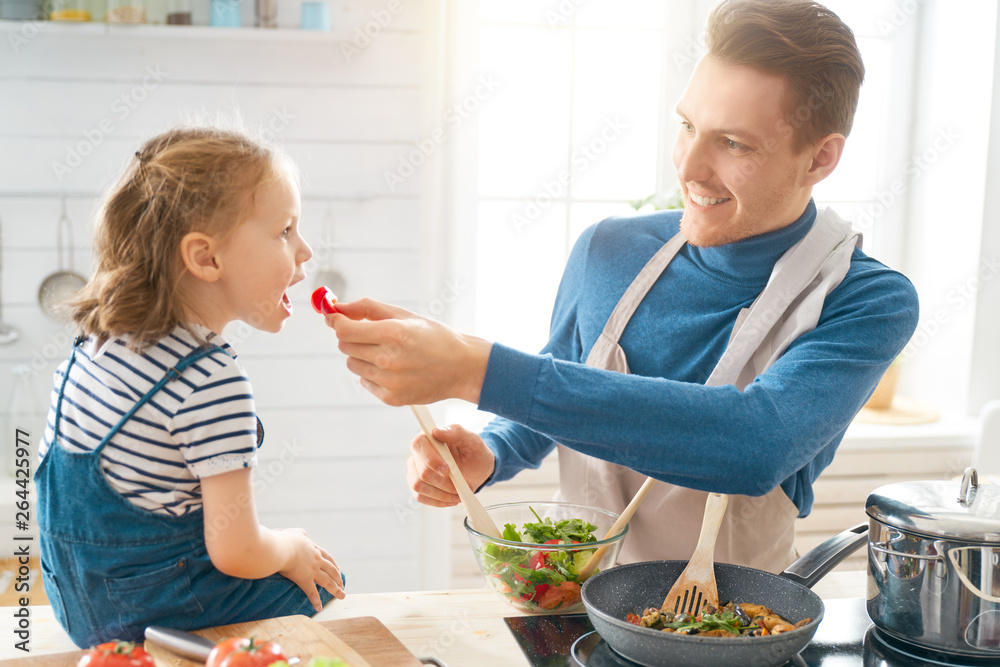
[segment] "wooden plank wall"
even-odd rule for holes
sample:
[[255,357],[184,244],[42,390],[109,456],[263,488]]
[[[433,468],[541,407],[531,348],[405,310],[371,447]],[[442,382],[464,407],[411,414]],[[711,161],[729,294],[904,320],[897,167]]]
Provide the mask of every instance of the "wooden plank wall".
[[[382,176],[423,137],[425,2],[405,2],[365,48],[347,58],[341,46],[388,4],[385,0],[338,0],[331,2],[336,32],[324,35],[291,30],[268,31],[165,27],[40,24],[27,41],[19,42],[26,24],[7,22],[0,25],[0,216],[3,226],[2,319],[22,331],[20,341],[0,348],[0,411],[7,411],[13,367],[28,365],[37,414],[18,423],[40,437],[54,370],[68,353],[72,332],[42,315],[36,294],[43,277],[57,269],[56,230],[64,194],[75,242],[74,265],[78,272],[89,273],[91,232],[98,198],[142,140],[170,126],[191,119],[241,116],[247,124],[269,131],[299,165],[303,176],[303,231],[316,256],[307,267],[312,275],[325,260],[347,277],[346,298],[368,295],[420,310],[421,179],[412,177],[391,190]],[[302,526],[339,561],[356,593],[420,588],[420,514],[397,511],[408,504],[403,467],[415,426],[408,411],[390,409],[369,396],[346,370],[332,334],[308,306],[311,277],[291,290],[296,313],[277,336],[234,325],[228,333],[253,384],[257,406],[267,434],[255,480],[262,523],[276,527]],[[0,540],[9,546],[13,517],[7,483],[0,483]],[[284,2],[286,19],[298,10],[297,3]],[[326,217],[332,216],[332,230],[323,230]],[[13,437],[5,421],[2,438]]]

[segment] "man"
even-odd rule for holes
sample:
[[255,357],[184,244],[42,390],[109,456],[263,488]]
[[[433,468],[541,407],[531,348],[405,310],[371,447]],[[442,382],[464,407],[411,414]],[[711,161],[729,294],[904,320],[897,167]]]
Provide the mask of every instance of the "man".
[[[568,500],[621,511],[648,475],[659,480],[632,520],[620,561],[690,558],[699,533],[706,492],[731,494],[716,551],[717,560],[778,572],[794,559],[794,522],[813,507],[812,484],[833,457],[847,427],[916,327],[918,303],[911,283],[858,250],[859,237],[831,211],[818,212],[810,193],[837,166],[849,134],[864,70],[852,32],[829,9],[808,0],[725,0],[712,12],[707,29],[708,55],[699,63],[677,108],[680,124],[673,158],[685,203],[684,210],[602,221],[580,235],[566,267],[554,307],[549,343],[537,356],[456,332],[403,310],[368,300],[337,306],[344,314],[329,316],[351,369],[378,398],[395,406],[461,397],[498,416],[479,437],[456,425],[435,434],[449,445],[472,489],[509,478],[559,447],[561,496]],[[444,463],[421,436],[413,442],[408,479],[419,502],[442,507],[458,503]]]

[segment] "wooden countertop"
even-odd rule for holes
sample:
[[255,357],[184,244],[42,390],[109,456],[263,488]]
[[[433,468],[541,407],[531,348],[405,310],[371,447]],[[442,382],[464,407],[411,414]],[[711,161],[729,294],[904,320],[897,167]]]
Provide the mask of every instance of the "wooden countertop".
[[[314,618],[319,621],[326,621],[368,616],[377,617],[417,658],[434,657],[451,667],[505,667],[530,665],[503,620],[507,616],[526,615],[509,606],[488,589],[355,594],[334,603]],[[0,608],[0,660],[71,651],[77,649],[56,622],[49,606],[29,607],[31,624],[30,654],[14,649],[15,607]],[[866,597],[866,574],[862,571],[834,572],[829,574],[813,588],[823,599]]]

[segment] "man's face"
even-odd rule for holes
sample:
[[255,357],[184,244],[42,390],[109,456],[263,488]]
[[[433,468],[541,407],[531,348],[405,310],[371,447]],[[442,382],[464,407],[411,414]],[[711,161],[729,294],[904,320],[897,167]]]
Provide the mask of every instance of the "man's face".
[[672,156],[686,204],[680,228],[689,243],[699,246],[717,246],[778,229],[793,222],[803,213],[810,197],[813,182],[807,175],[813,156],[812,146],[798,152],[793,147],[793,131],[785,121],[785,81],[782,77],[744,66],[726,64],[708,55],[699,63],[677,108],[682,121]]

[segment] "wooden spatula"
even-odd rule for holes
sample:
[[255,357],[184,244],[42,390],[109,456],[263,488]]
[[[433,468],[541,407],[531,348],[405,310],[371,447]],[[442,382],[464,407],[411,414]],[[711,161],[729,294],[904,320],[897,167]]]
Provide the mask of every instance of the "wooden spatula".
[[694,554],[668,593],[664,601],[663,608],[678,614],[684,612],[695,615],[707,604],[718,605],[718,593],[714,569],[714,553],[717,536],[728,502],[728,495],[711,493],[707,496],[703,522],[698,542]]
[[424,434],[448,465],[450,478],[462,502],[470,521],[472,528],[481,533],[494,538],[501,538],[501,533],[469,486],[461,472],[449,448],[432,435],[435,424],[433,418],[425,405],[410,405],[411,409],[420,425]]

